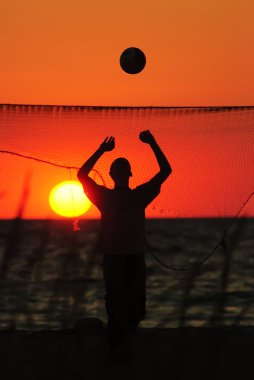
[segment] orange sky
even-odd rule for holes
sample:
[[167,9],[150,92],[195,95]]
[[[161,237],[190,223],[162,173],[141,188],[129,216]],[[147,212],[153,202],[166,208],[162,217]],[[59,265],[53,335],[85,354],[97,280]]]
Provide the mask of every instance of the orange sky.
[[[0,43],[1,49],[0,72],[0,103],[107,105],[249,105],[254,104],[254,48],[254,0],[160,0],[156,1],[140,0],[130,0],[123,2],[116,0],[86,2],[82,0],[65,1],[47,0],[42,1],[26,0],[9,0],[0,3]],[[134,76],[124,73],[119,67],[119,58],[122,51],[129,46],[137,46],[143,50],[147,58],[147,66],[143,72]]]

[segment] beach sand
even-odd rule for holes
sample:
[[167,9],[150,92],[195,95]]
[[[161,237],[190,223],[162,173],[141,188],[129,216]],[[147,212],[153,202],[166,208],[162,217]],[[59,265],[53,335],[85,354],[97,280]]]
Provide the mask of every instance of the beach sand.
[[107,329],[101,320],[94,318],[86,318],[79,321],[73,328],[64,330],[54,330],[32,331],[11,330],[0,333],[1,379],[59,379],[130,379],[134,380],[139,379],[194,379],[252,379],[254,375],[253,364],[253,357],[254,327],[197,328],[193,327],[173,328],[139,328],[136,336],[129,338],[126,353],[113,353],[107,342]]

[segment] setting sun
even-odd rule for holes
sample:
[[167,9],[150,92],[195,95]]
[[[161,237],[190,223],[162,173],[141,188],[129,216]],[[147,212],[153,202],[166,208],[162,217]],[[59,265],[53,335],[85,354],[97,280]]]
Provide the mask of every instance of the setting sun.
[[53,211],[59,215],[66,217],[76,217],[81,215],[87,212],[91,205],[91,203],[88,199],[84,193],[82,185],[76,181],[65,181],[56,185],[51,191],[49,197],[49,203]]

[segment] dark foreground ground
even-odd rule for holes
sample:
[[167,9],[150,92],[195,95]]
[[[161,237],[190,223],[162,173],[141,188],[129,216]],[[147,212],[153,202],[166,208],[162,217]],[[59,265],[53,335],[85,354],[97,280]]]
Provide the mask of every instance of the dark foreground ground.
[[110,349],[107,342],[106,328],[100,320],[87,318],[79,321],[73,329],[54,331],[8,331],[0,333],[1,379],[24,379],[28,380],[47,379],[93,379],[134,379],[198,379],[254,379],[254,327],[193,328],[189,327],[174,329],[150,329],[140,328],[136,336],[129,340],[128,351],[123,354],[114,354]]

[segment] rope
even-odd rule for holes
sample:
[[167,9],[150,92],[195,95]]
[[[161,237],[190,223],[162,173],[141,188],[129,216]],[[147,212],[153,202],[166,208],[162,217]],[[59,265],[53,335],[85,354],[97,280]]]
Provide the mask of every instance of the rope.
[[[16,156],[28,159],[42,163],[48,164],[53,166],[56,167],[67,169],[70,171],[72,170],[70,169],[78,170],[79,168],[80,167],[71,166],[67,166],[60,164],[54,163],[50,161],[44,160],[33,156],[25,155],[16,152],[4,150],[0,150],[0,153],[13,155]],[[101,174],[96,169],[92,169],[93,172],[97,174],[100,178],[104,186],[106,186],[105,182]]]
[[216,245],[210,253],[203,259],[199,262],[191,266],[185,267],[181,267],[169,266],[165,264],[154,255],[153,251],[149,250],[149,252],[160,265],[167,269],[174,270],[172,271],[177,271],[181,272],[195,270],[198,268],[212,256],[220,245],[224,246],[224,236]]
[[233,219],[227,230],[226,230],[221,239],[207,256],[199,262],[191,266],[185,267],[180,267],[170,266],[165,264],[155,256],[154,252],[155,250],[148,249],[149,252],[160,265],[167,269],[169,269],[175,271],[185,271],[196,270],[214,254],[219,246],[221,246],[224,250],[226,246],[226,242],[225,240],[226,236],[231,228],[235,222],[235,221],[245,206],[249,201],[254,194],[254,192],[252,192],[246,199],[242,204],[240,208],[233,218]]
[[249,196],[242,202],[241,206],[238,211],[233,218],[232,222],[229,226],[227,230],[225,232],[222,238],[207,256],[199,262],[191,266],[185,267],[180,267],[170,266],[165,264],[154,255],[155,250],[148,249],[149,252],[159,264],[163,266],[164,268],[176,271],[186,271],[195,270],[197,269],[211,257],[216,251],[219,246],[221,246],[225,249],[226,245],[225,238],[231,228],[235,222],[235,221],[245,206],[247,204],[254,194],[254,191],[249,194]]

